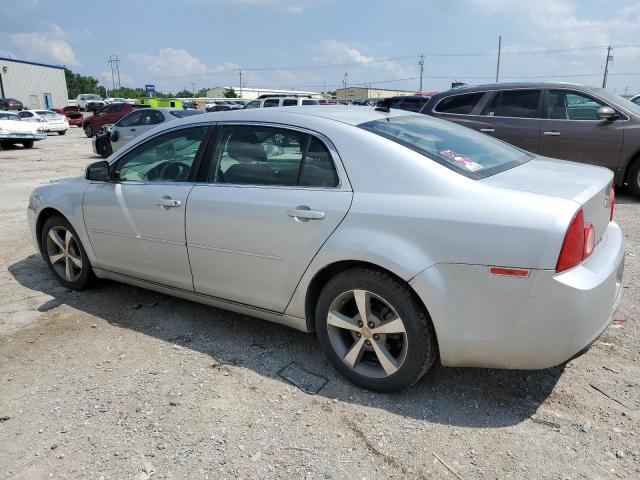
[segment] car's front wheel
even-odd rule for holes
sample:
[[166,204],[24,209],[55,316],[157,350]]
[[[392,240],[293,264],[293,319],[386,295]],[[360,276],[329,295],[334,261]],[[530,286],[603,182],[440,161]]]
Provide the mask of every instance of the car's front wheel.
[[96,149],[99,155],[103,158],[108,158],[113,152],[111,144],[109,140],[105,138],[100,139],[96,140]]
[[34,142],[33,140],[30,140],[22,142],[23,147],[28,149],[33,148],[34,144]]
[[411,386],[431,367],[437,356],[436,340],[428,313],[406,283],[387,273],[374,269],[357,267],[347,270],[329,281],[319,296],[315,316],[316,332],[323,349],[334,366],[348,379],[365,388],[376,391],[387,392],[399,390]]
[[71,224],[65,218],[58,216],[53,216],[46,220],[42,230],[41,249],[45,261],[58,280],[66,287],[75,290],[82,290],[90,286],[95,278],[88,258],[83,246]]
[[64,131],[58,131],[58,134],[61,135],[61,136],[66,134],[66,130],[62,130]]
[[94,134],[94,130],[92,126],[90,125],[88,125],[84,127],[84,131],[85,135],[89,138],[92,138]]
[[631,193],[638,198],[640,198],[640,158],[637,158],[631,166],[628,171],[626,181],[627,181],[627,185]]

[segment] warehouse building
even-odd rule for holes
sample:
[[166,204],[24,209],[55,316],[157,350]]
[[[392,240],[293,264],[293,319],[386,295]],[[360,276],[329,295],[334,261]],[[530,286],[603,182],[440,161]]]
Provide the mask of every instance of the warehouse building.
[[40,63],[9,58],[0,57],[0,98],[14,98],[21,101],[26,108],[41,109],[62,108],[68,104],[68,95],[65,74],[63,66],[51,65]]
[[336,90],[336,99],[339,100],[373,99],[381,99],[395,96],[414,95],[416,91],[410,91],[360,87],[347,87],[346,89],[342,88]]
[[255,99],[262,95],[307,95],[313,98],[323,98],[320,93],[308,91],[302,91],[283,89],[274,89],[251,87],[243,87],[241,91],[238,87],[216,87],[207,91],[207,98],[223,98],[225,90],[233,88],[237,96],[244,99]]

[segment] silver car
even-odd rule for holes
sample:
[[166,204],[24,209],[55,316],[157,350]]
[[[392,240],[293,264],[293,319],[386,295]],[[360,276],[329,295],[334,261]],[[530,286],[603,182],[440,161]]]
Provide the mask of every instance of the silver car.
[[125,145],[108,160],[88,165],[85,177],[69,178],[37,187],[29,200],[28,217],[35,244],[58,281],[70,289],[86,289],[96,277],[111,279],[284,324],[306,332],[315,332],[324,351],[338,370],[360,386],[379,391],[393,391],[414,384],[439,357],[444,366],[540,369],[560,364],[583,350],[605,331],[621,298],[624,249],[622,232],[613,218],[612,172],[603,168],[538,157],[469,129],[435,118],[400,110],[337,107],[329,109],[306,107],[244,110],[207,114],[166,123]]

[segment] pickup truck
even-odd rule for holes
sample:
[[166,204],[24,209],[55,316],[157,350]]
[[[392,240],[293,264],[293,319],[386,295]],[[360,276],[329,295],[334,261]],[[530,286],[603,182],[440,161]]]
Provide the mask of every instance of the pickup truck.
[[103,125],[115,123],[133,110],[139,108],[149,108],[149,105],[133,105],[121,102],[119,103],[112,103],[95,112],[93,116],[89,116],[84,119],[82,126],[86,136],[90,138],[94,136],[102,127]]

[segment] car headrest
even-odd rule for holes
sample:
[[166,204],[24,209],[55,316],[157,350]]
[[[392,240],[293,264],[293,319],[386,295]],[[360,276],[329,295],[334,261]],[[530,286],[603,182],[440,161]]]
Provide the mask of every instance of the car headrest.
[[266,161],[266,154],[262,145],[258,140],[254,132],[240,130],[233,133],[228,143],[227,147],[228,155],[235,160],[239,162],[245,162]]

